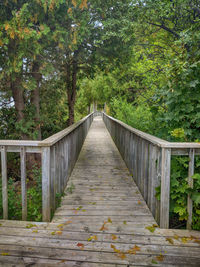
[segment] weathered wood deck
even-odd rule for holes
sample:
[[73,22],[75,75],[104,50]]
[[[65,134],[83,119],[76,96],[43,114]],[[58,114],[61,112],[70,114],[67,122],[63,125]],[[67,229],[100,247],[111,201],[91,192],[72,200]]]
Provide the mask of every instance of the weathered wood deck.
[[57,210],[51,223],[38,223],[7,221],[0,221],[0,266],[82,266],[87,267],[129,266],[200,266],[200,233],[195,231],[181,230],[166,230],[155,227],[156,223],[126,167],[101,119],[98,117],[94,120],[68,184],[72,191],[66,190],[67,195],[63,199],[61,207]]

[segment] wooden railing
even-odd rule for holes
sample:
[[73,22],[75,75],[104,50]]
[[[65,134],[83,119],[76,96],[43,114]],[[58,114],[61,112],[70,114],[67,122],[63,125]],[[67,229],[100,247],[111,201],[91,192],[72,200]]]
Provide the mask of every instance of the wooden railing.
[[7,152],[15,152],[20,153],[21,173],[21,184],[22,206],[22,220],[26,220],[27,216],[27,196],[26,173],[26,157],[27,153],[41,153],[42,157],[42,217],[43,221],[50,221],[51,217],[51,211],[55,211],[56,193],[63,193],[65,187],[72,170],[77,159],[87,133],[95,115],[95,113],[91,113],[91,114],[69,127],[42,141],[27,141],[5,140],[0,140],[1,152],[2,185],[3,219],[8,219],[8,188],[7,165]]
[[[189,157],[188,182],[189,186],[193,186],[193,180],[191,177],[194,173],[194,159],[195,155],[200,155],[200,144],[196,143],[184,143],[168,142],[156,137],[133,128],[120,121],[109,116],[103,113],[103,120],[122,156],[145,200],[148,206],[161,228],[169,228],[170,186],[170,175],[171,155],[188,155]],[[193,203],[188,195],[188,201],[187,210],[188,212],[187,229],[191,229]],[[161,185],[161,190],[160,201],[157,201],[155,188]]]

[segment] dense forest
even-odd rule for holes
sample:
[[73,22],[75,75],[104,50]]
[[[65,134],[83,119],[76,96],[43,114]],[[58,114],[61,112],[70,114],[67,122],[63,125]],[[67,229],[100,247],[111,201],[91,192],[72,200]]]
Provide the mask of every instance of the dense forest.
[[[110,115],[123,121],[133,127],[170,141],[184,141],[200,142],[200,4],[198,0],[107,0],[103,1],[97,0],[0,0],[0,7],[0,139],[12,139],[41,140],[72,124],[92,111],[94,107],[105,111]],[[171,201],[170,210],[175,226],[183,227],[187,218],[186,203],[188,189],[186,179],[187,175],[188,157],[174,157],[172,161],[171,190]],[[192,193],[192,198],[194,202],[193,229],[200,229],[200,175],[197,171],[194,177],[194,189]],[[200,159],[196,158],[196,171],[200,166]]]

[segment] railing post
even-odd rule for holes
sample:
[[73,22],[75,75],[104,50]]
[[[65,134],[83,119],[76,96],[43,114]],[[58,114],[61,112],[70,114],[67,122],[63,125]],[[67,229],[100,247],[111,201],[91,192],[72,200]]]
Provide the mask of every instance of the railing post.
[[51,207],[53,211],[55,211],[56,205],[56,180],[55,182],[56,178],[56,154],[55,156],[56,152],[55,152],[56,150],[55,145],[51,147],[51,152],[50,150],[51,155],[50,160],[51,179],[51,189],[50,187],[51,195]]
[[[190,149],[189,154],[189,161],[188,178],[188,183],[189,187],[193,188],[193,181],[192,177],[194,174],[194,161],[195,149]],[[188,218],[187,221],[187,229],[191,229],[192,222],[192,218],[193,204],[192,200],[188,194],[187,205]]]
[[7,147],[3,146],[1,148],[1,160],[2,178],[2,189],[3,207],[3,219],[8,219],[8,190],[7,173],[7,153],[6,148]]
[[50,193],[50,147],[43,147],[42,150],[42,217],[43,221],[48,222],[50,221],[51,217],[51,212]]
[[26,221],[27,217],[27,194],[26,177],[26,152],[25,147],[21,147],[20,156],[21,172],[21,186],[22,202],[22,220],[25,221]]
[[170,191],[170,176],[171,156],[171,149],[162,148],[162,152],[161,171],[161,187],[160,206],[160,227],[165,229],[169,228],[169,219]]

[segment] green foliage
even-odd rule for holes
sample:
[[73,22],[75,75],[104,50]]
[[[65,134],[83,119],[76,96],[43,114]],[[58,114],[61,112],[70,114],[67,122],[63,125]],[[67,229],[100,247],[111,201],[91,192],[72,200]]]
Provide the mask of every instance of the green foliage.
[[141,130],[145,132],[152,132],[153,128],[154,128],[152,114],[148,106],[148,105],[143,104],[143,105],[136,106],[131,103],[127,103],[126,100],[120,99],[116,97],[113,100],[110,104],[111,114],[112,115],[122,121],[133,127]]
[[72,183],[67,187],[66,192],[67,192],[71,194],[72,194],[74,189],[75,189],[75,185]]
[[[29,181],[28,179],[27,182],[27,220],[30,221],[42,221],[42,186],[41,169],[37,167],[34,167],[32,171],[33,178]],[[19,182],[14,182],[14,178],[9,178],[8,181],[8,209],[9,219],[14,220],[21,220],[22,216],[21,195],[21,186]],[[0,183],[0,216],[1,220],[3,218],[2,195],[2,183]],[[56,193],[56,208],[60,206],[61,202],[61,198],[64,196],[64,192],[63,194]],[[74,185],[70,186],[70,190],[74,190]]]

